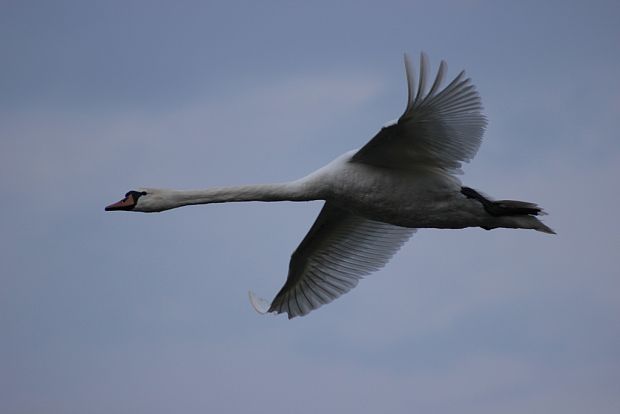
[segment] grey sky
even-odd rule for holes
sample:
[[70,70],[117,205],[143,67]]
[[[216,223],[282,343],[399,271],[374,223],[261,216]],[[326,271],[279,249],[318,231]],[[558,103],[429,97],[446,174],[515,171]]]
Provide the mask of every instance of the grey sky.
[[[620,145],[616,125],[620,110],[618,2],[495,2],[475,0],[435,2],[134,2],[4,1],[0,3],[0,321],[0,412],[5,413],[85,413],[254,412],[435,413],[617,413],[620,409],[620,282],[618,278]],[[495,197],[538,201],[550,214],[545,220],[559,235],[507,230],[419,231],[385,269],[361,282],[354,291],[303,318],[258,316],[247,303],[248,288],[270,299],[284,282],[289,256],[313,222],[321,203],[254,203],[190,207],[159,214],[105,214],[102,208],[136,186],[191,187],[291,180],[364,143],[387,121],[401,115],[406,97],[402,53],[426,51],[434,68],[445,58],[452,76],[465,69],[479,89],[490,122],[482,148],[461,179]]]

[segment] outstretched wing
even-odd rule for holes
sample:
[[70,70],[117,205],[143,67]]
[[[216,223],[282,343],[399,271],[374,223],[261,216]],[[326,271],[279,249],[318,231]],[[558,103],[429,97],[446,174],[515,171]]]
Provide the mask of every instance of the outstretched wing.
[[307,235],[292,255],[286,282],[267,309],[261,305],[260,300],[250,293],[250,299],[257,310],[288,314],[289,319],[298,316],[302,316],[321,306],[330,302],[355,287],[360,279],[384,266],[415,231],[415,229],[400,227],[363,218],[326,202],[323,208]]
[[409,57],[405,54],[405,64],[408,87],[408,103],[404,113],[395,124],[383,128],[363,147],[353,157],[351,161],[394,168],[410,169],[426,166],[440,168],[452,173],[460,173],[461,162],[468,162],[474,157],[480,145],[487,122],[483,114],[480,96],[469,78],[464,78],[464,70],[446,87],[440,91],[441,84],[446,72],[446,63],[441,61],[436,78],[428,92],[426,90],[428,71],[427,56],[422,52],[420,62],[420,75],[417,91],[415,75]]

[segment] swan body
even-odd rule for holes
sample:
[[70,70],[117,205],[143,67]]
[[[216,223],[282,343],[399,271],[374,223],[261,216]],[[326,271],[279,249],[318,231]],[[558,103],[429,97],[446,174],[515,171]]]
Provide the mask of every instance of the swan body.
[[534,203],[509,200],[494,201],[474,190],[463,186],[457,176],[462,162],[468,162],[477,152],[486,124],[479,95],[463,71],[445,89],[439,90],[446,70],[446,64],[442,61],[430,91],[426,92],[427,58],[422,54],[417,92],[414,72],[407,56],[405,62],[409,94],[407,108],[400,118],[387,124],[363,148],[347,152],[325,166],[298,180],[284,183],[212,188],[204,190],[180,190],[144,188],[129,192],[120,202],[108,206],[105,210],[123,210],[145,212],[158,212],[189,205],[247,201],[296,201],[325,200],[325,204],[316,221],[291,258],[287,281],[271,303],[250,293],[250,302],[260,312],[288,313],[289,318],[304,315],[353,288],[361,278],[381,268],[418,228],[458,229],[467,227],[532,229],[548,233],[554,232],[535,217],[545,213]]

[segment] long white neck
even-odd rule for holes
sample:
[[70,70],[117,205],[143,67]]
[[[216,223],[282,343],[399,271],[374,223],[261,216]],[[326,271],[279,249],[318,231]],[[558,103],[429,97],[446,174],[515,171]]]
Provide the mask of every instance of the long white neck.
[[224,187],[216,187],[200,190],[186,190],[146,189],[150,196],[141,198],[136,209],[138,211],[161,211],[189,205],[233,202],[256,201],[306,201],[320,199],[319,194],[300,180],[287,183],[251,185]]
[[217,187],[201,190],[179,190],[175,191],[175,198],[183,205],[251,201],[307,201],[309,199],[299,186],[294,183],[282,183],[280,184],[269,184],[249,185],[225,187]]

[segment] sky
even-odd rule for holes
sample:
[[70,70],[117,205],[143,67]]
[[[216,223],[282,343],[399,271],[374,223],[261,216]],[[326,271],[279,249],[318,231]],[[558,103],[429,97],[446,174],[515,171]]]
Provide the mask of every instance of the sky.
[[[64,413],[276,412],[405,413],[620,413],[620,279],[618,274],[620,145],[616,126],[620,110],[620,3],[613,1],[342,1],[338,2],[82,1],[1,1],[0,9],[0,412],[9,414]],[[384,269],[364,279],[353,291],[302,318],[256,314],[248,302],[248,289],[271,299],[285,280],[289,257],[314,220],[323,203],[243,203],[189,207],[157,214],[107,213],[102,209],[136,187],[206,188],[210,186],[284,181],[299,178],[370,139],[381,125],[403,113],[406,95],[402,54],[426,52],[434,69],[445,58],[452,77],[464,68],[480,92],[489,124],[479,154],[464,169],[463,183],[496,197],[533,201],[547,209],[546,223],[559,233],[554,236],[526,230],[420,230]]]

